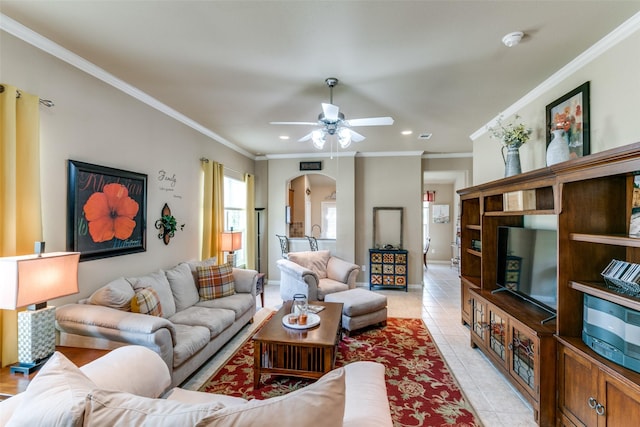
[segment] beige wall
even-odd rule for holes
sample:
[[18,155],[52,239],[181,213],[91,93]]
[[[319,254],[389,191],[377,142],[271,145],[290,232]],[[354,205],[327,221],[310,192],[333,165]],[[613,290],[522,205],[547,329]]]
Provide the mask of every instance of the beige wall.
[[[147,225],[147,252],[82,262],[79,269],[80,294],[51,302],[55,305],[85,297],[106,282],[119,276],[137,275],[172,266],[183,260],[199,258],[200,220],[200,158],[205,157],[222,163],[239,172],[253,172],[254,162],[114,88],[43,52],[5,33],[0,31],[0,81],[55,102],[54,108],[41,107],[41,173],[44,239],[48,251],[66,250],[66,237],[67,159],[71,159],[148,174]],[[159,218],[163,204],[168,203],[178,221],[186,224],[184,231],[179,231],[167,246],[158,238],[154,223]],[[159,181],[158,177],[161,170],[176,178],[175,188]],[[264,179],[257,179],[257,188],[264,188]]]
[[[419,154],[406,157],[401,156],[369,157],[354,157],[354,153],[350,153],[348,157],[329,159],[323,158],[323,174],[336,179],[337,206],[338,212],[338,236],[336,240],[335,253],[340,257],[368,267],[368,252],[373,240],[373,207],[394,206],[404,207],[404,247],[409,250],[409,284],[422,284],[422,263],[421,200],[422,182],[421,159]],[[280,276],[275,262],[281,258],[278,241],[275,235],[284,233],[284,212],[286,183],[291,179],[300,175],[299,162],[309,158],[295,158],[293,159],[272,159],[268,161],[269,231],[267,236],[269,251],[269,281],[278,282]],[[368,282],[368,271],[359,275],[357,282]],[[390,163],[393,170],[389,171]]]
[[[280,276],[276,261],[281,258],[280,246],[276,234],[286,235],[285,213],[286,197],[289,181],[306,173],[299,171],[299,161],[317,161],[319,158],[285,158],[256,162],[267,164],[268,183],[267,187],[268,201],[267,217],[268,231],[265,237],[265,241],[268,249],[268,280],[272,282],[279,282]],[[335,252],[337,256],[349,260],[354,260],[354,214],[355,210],[354,201],[354,153],[345,153],[339,157],[334,157],[333,159],[322,157],[323,169],[319,172],[336,180],[336,199],[338,215],[336,246]]]
[[[640,141],[640,122],[638,118],[638,101],[640,97],[640,79],[637,74],[640,67],[640,29],[636,29],[634,33],[552,87],[530,102],[518,112],[526,124],[534,129],[533,138],[520,149],[522,168],[524,172],[545,166],[546,141],[545,136],[545,106],[587,81],[590,81],[591,152],[594,153]],[[474,141],[473,155],[474,171],[473,183],[478,184],[502,178],[504,173],[504,165],[500,152],[501,142],[489,138],[486,133]]]
[[403,245],[409,252],[409,272],[408,281],[410,285],[422,283],[422,191],[421,155],[410,156],[356,157],[356,263],[360,265],[366,265],[367,271],[360,274],[358,281],[368,283],[368,268],[369,250],[373,244],[373,207],[404,207]]
[[[445,203],[449,205],[451,216],[450,224],[434,224],[431,220],[430,227],[431,245],[428,257],[429,261],[437,261],[450,262],[453,252],[450,244],[456,240],[456,224],[460,214],[460,206],[457,190],[473,185],[471,181],[473,162],[472,157],[443,158],[439,156],[431,157],[427,156],[422,162],[424,181],[423,193],[427,190],[437,191],[435,204]],[[442,179],[451,180],[450,184],[441,184]]]

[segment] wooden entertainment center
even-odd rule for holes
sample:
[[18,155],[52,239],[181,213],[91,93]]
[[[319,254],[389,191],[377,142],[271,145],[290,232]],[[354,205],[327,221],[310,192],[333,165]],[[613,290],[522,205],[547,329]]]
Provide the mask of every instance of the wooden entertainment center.
[[[537,423],[543,426],[625,426],[640,420],[640,374],[601,357],[582,341],[584,295],[587,294],[640,312],[640,298],[617,292],[605,286],[601,273],[613,259],[640,263],[640,238],[628,237],[634,175],[640,173],[640,142],[458,191],[461,203],[461,268],[462,322],[470,326],[471,345],[479,347],[532,405]],[[557,219],[557,317],[550,319],[549,313],[531,303],[506,292],[493,293],[497,288],[497,230],[499,226],[523,226],[525,215],[548,215]]]

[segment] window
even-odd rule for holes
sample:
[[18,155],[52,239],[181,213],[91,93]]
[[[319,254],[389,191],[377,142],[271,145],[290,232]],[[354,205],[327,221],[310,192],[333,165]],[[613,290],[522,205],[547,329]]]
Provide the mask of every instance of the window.
[[337,213],[336,202],[321,202],[322,220],[322,230],[325,230],[321,237],[329,239],[335,239],[336,237]]
[[243,236],[242,249],[235,252],[236,265],[241,266],[245,264],[246,232],[246,182],[225,176],[224,181],[224,226],[225,230],[243,231]]

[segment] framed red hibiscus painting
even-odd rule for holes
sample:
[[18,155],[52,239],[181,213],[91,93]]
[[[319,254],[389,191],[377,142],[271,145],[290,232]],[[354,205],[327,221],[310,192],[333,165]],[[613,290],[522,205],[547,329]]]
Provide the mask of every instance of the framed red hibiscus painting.
[[80,252],[81,261],[115,256],[146,251],[146,217],[147,175],[98,165],[68,160],[68,193],[67,250]]

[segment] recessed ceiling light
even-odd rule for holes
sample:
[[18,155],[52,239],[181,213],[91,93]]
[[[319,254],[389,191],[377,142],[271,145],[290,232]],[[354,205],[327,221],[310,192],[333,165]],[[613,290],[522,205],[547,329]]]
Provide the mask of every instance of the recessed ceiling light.
[[413,132],[410,130],[405,130],[400,133],[403,135],[411,135]]
[[288,140],[289,138],[290,137],[286,135],[282,135],[278,137],[282,140]]

